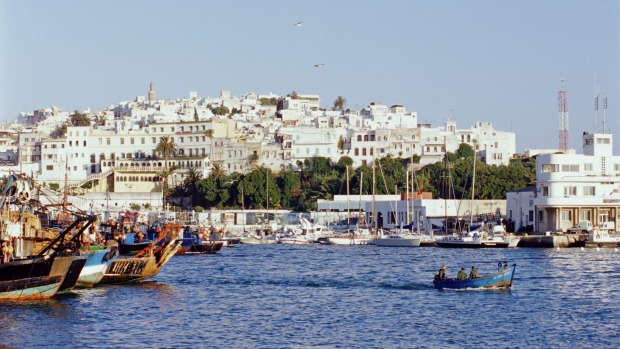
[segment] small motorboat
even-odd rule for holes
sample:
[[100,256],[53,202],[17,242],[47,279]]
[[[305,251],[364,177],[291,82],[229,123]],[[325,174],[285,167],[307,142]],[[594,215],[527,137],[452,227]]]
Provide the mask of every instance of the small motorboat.
[[498,262],[498,271],[493,273],[474,278],[468,278],[461,280],[454,278],[448,278],[440,279],[437,274],[433,282],[435,289],[456,289],[479,288],[511,288],[516,267],[516,263],[510,266],[505,262]]

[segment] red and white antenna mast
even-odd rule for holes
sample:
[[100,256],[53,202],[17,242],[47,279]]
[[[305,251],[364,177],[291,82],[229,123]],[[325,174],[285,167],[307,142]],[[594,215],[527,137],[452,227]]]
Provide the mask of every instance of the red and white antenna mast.
[[559,121],[559,147],[561,151],[566,152],[568,147],[568,131],[569,127],[568,118],[568,100],[566,90],[564,90],[564,79],[562,79],[562,89],[558,93],[558,99]]

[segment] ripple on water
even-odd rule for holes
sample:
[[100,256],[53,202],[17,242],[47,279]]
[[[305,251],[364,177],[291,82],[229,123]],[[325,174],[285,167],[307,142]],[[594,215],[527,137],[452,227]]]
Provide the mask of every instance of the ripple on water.
[[[71,294],[47,301],[21,304],[0,303],[0,329],[3,343],[18,347],[104,347],[142,348],[146,346],[162,348],[215,347],[238,348],[437,348],[459,348],[470,342],[480,347],[613,347],[615,343],[615,324],[620,323],[620,307],[614,296],[620,285],[618,252],[571,249],[510,249],[460,250],[433,248],[381,248],[372,246],[274,245],[257,246],[243,245],[226,249],[215,255],[175,256],[153,280],[133,285],[105,286],[77,290]],[[459,268],[475,265],[483,274],[495,270],[498,260],[518,263],[513,290],[487,290],[441,291],[433,289],[432,278],[442,264],[448,264],[448,274],[454,275]]]

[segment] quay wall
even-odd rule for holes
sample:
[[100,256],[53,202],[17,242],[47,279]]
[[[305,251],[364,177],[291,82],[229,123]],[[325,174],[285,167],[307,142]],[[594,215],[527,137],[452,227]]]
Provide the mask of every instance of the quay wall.
[[518,247],[546,248],[569,247],[579,247],[584,246],[587,235],[573,234],[563,234],[561,235],[534,235],[522,236],[518,245]]

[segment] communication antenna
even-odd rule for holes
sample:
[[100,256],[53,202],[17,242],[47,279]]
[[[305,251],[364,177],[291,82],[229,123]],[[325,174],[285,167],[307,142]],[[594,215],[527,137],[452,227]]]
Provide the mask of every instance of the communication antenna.
[[597,87],[594,97],[594,130],[593,130],[595,134],[598,133],[598,117],[599,103],[599,99],[600,95]]
[[606,119],[607,101],[607,97],[605,93],[603,96],[603,113],[602,126],[603,128],[602,133],[606,133]]
[[568,120],[568,102],[567,93],[564,89],[564,79],[562,79],[562,89],[558,93],[558,99],[559,121],[559,147],[561,151],[566,152],[568,147],[568,131],[569,127]]

